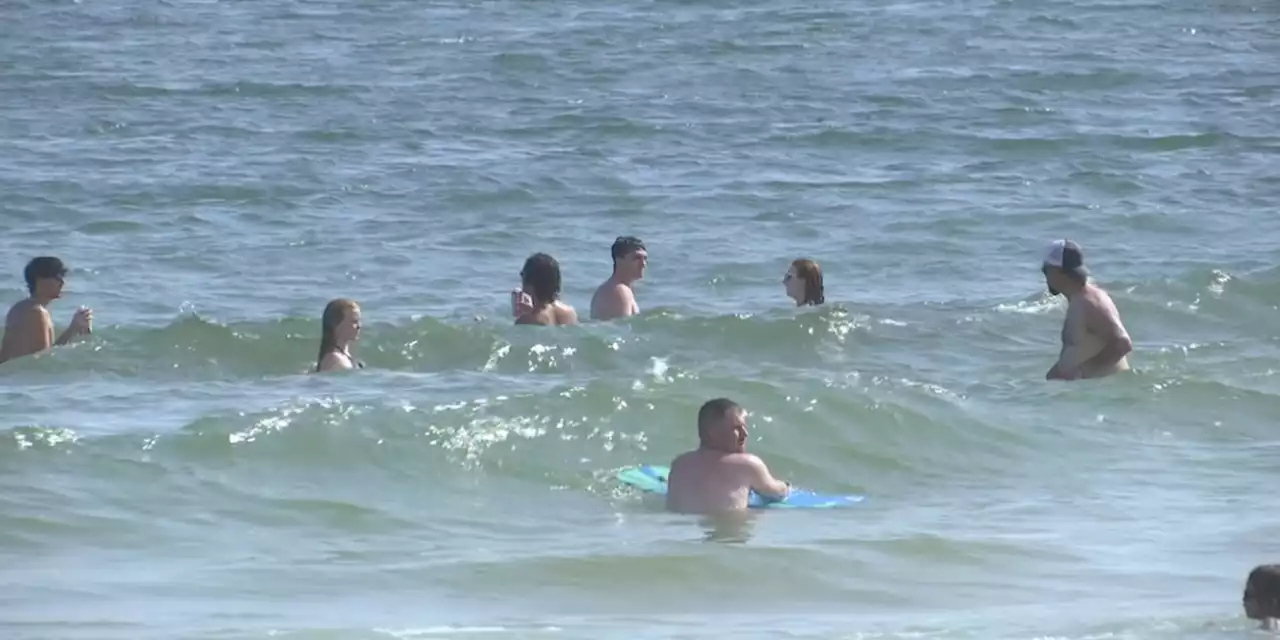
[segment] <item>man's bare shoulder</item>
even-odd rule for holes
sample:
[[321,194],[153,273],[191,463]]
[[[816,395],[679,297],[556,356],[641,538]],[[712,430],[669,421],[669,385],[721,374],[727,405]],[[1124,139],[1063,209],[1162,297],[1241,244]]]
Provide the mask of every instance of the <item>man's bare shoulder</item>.
[[678,467],[681,467],[687,465],[689,461],[693,456],[695,452],[689,451],[678,455],[670,462],[670,469],[674,470]]
[[600,284],[595,291],[592,298],[592,306],[596,307],[603,304],[610,304],[625,303],[631,294],[631,290],[628,285],[609,279]]
[[1093,313],[1100,313],[1118,316],[1118,310],[1110,294],[1100,287],[1091,284],[1086,290],[1086,295],[1081,296],[1082,307],[1086,310]]
[[10,309],[6,317],[6,323],[12,326],[28,322],[45,320],[50,318],[48,308],[29,298],[15,303]]
[[595,292],[595,296],[610,295],[629,289],[627,285],[614,279],[614,277],[610,277],[602,282],[597,288]]
[[723,464],[746,468],[760,468],[765,466],[763,460],[754,454],[742,452],[744,453],[735,453],[726,455],[720,460]]

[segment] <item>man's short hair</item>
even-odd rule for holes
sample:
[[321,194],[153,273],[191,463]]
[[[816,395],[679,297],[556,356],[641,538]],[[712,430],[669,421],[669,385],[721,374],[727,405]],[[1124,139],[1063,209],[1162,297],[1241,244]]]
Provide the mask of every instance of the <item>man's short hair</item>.
[[631,236],[619,236],[614,242],[611,247],[611,254],[614,261],[640,250],[646,250],[644,243],[638,238]]
[[742,410],[739,404],[727,398],[715,398],[703,404],[698,413],[698,429],[700,436],[704,434],[706,429],[714,425],[717,421],[721,420],[728,414]]
[[26,266],[24,270],[24,278],[30,293],[34,295],[36,280],[44,278],[61,278],[65,277],[67,270],[63,262],[58,258],[49,256],[40,256],[32,259]]

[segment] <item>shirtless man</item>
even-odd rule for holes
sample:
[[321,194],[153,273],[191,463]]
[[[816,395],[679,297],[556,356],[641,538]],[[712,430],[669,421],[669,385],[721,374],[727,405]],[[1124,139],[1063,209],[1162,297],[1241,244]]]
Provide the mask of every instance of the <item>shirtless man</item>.
[[561,288],[561,274],[559,264],[552,256],[542,253],[536,253],[527,259],[521,272],[522,287],[512,292],[513,313],[516,317],[515,324],[524,324],[556,326],[578,324],[578,319],[575,309],[559,299]]
[[1047,380],[1068,380],[1102,377],[1130,369],[1126,356],[1132,351],[1132,342],[1109,295],[1099,287],[1089,282],[1080,246],[1068,240],[1057,240],[1049,245],[1042,267],[1048,289],[1052,295],[1062,294],[1068,299],[1068,308],[1061,335],[1062,347],[1058,360],[1045,375]]
[[69,326],[55,341],[53,324],[48,308],[49,303],[61,296],[67,269],[57,257],[38,257],[31,260],[24,269],[24,276],[30,297],[13,305],[6,316],[5,332],[0,344],[0,363],[13,359],[38,353],[54,346],[67,344],[73,337],[91,333],[92,311],[82,307],[75,314]]
[[745,452],[748,433],[745,411],[736,403],[724,397],[705,402],[698,414],[699,448],[680,455],[672,462],[668,478],[667,509],[682,513],[706,514],[746,509],[750,490],[767,499],[783,501],[789,493],[790,485],[773,477],[763,461],[756,456]]
[[632,287],[633,283],[643,278],[644,271],[647,265],[647,251],[642,241],[637,238],[629,236],[617,237],[611,248],[613,264],[613,274],[595,290],[591,303],[590,314],[593,320],[607,320],[635,315],[639,312]]

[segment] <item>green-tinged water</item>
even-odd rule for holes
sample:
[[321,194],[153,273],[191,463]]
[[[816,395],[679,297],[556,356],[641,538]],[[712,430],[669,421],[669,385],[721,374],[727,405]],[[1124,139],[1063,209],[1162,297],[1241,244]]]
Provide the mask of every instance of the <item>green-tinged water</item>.
[[[1246,637],[1239,592],[1252,565],[1280,560],[1280,517],[1271,504],[1280,450],[1280,249],[1280,10],[1274,2],[620,2],[84,2],[8,0],[0,12],[0,303],[22,298],[21,266],[33,255],[58,254],[74,269],[53,312],[60,330],[81,303],[95,309],[92,339],[0,367],[0,637],[34,639],[733,638],[1188,639]],[[782,477],[818,491],[867,495],[854,509],[762,512],[734,522],[671,515],[612,480],[623,465],[662,463],[694,444],[696,407],[725,394],[751,411],[752,448]],[[1100,381],[1047,384],[1064,306],[1044,294],[1038,259],[1046,242],[1066,235],[1081,243],[1098,282],[1112,291],[1136,344],[1132,373]],[[586,318],[590,292],[609,272],[609,243],[623,233],[643,237],[651,255],[637,319],[559,329],[510,326],[508,293],[527,254],[546,250],[563,264],[567,299]],[[357,350],[366,370],[311,377],[323,304],[342,295],[360,301],[367,326]],[[780,281],[790,259],[806,256],[823,264],[829,304],[815,311],[790,309]]]

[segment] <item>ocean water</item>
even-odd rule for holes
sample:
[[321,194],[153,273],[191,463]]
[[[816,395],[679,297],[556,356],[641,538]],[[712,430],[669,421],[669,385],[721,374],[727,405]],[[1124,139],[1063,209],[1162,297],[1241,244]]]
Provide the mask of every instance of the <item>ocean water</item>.
[[[1271,504],[1280,450],[1280,248],[1280,4],[1256,0],[1189,3],[1111,1],[621,2],[5,1],[0,28],[0,303],[22,298],[21,266],[33,255],[57,254],[72,266],[65,297],[53,309],[59,331],[81,303],[96,311],[93,338],[0,367],[0,630],[5,639],[762,638],[1187,639],[1252,637],[1238,600],[1251,566],[1280,560],[1280,516]],[[665,462],[694,444],[696,407],[723,394],[751,411],[752,448],[795,485],[868,497],[853,509],[754,513],[735,522],[676,516],[611,481],[622,465]],[[1064,306],[1043,291],[1040,250],[1059,236],[1078,240],[1099,283],[1112,292],[1136,345],[1132,373],[1098,381],[1047,384]],[[566,298],[585,318],[591,291],[609,272],[609,243],[623,233],[643,237],[651,255],[636,319],[555,329],[511,326],[507,295],[527,254],[546,250],[563,264]],[[367,369],[311,377],[323,304],[340,295],[360,301],[368,327],[356,350]],[[788,261],[803,255],[824,266],[828,305],[797,312],[782,293]]]

